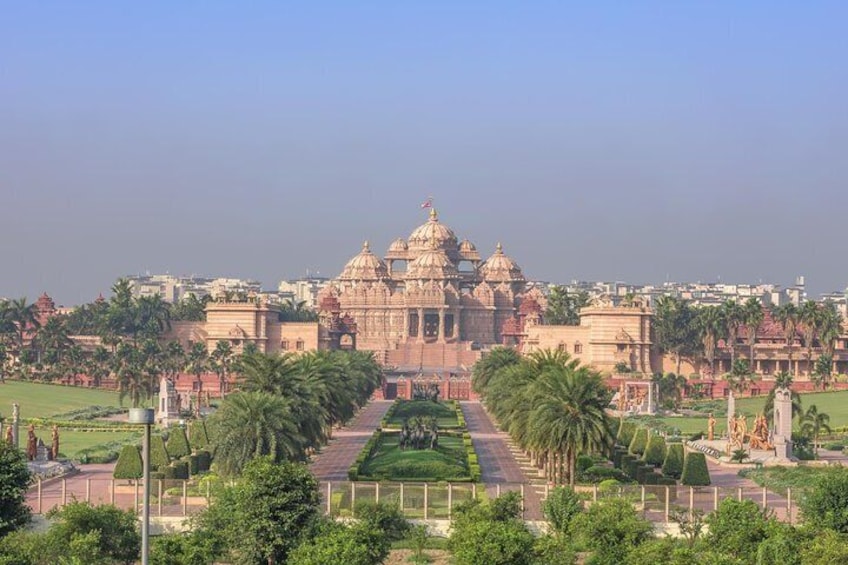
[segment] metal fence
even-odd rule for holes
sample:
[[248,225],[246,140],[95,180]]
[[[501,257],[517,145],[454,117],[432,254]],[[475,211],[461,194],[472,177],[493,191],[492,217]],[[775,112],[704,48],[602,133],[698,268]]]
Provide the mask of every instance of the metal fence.
[[[508,492],[518,492],[522,501],[523,519],[542,520],[542,504],[553,486],[512,483],[475,484],[471,483],[371,482],[325,481],[319,483],[322,509],[326,515],[337,517],[356,517],[356,504],[363,501],[396,503],[406,518],[427,520],[450,519],[457,504],[473,499],[492,499]],[[697,513],[708,514],[716,509],[723,499],[751,500],[780,519],[795,524],[798,520],[797,500],[802,493],[789,489],[779,494],[760,487],[706,487],[621,485],[606,489],[595,486],[579,486],[575,489],[588,504],[607,498],[622,497],[631,501],[644,518],[656,523],[669,523],[677,511],[691,516]],[[72,477],[40,481],[28,492],[27,500],[34,513],[41,514],[72,501],[86,501],[95,504],[113,504],[120,508],[140,511],[143,493],[143,482],[111,479],[81,479]],[[189,516],[205,508],[215,493],[210,483],[187,480],[153,480],[151,484],[151,516]]]

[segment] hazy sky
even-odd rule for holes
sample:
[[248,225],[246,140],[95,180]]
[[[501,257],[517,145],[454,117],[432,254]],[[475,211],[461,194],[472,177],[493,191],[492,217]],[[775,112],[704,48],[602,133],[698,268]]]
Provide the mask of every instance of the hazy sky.
[[500,1],[270,2],[2,2],[0,24],[0,296],[35,298],[44,289],[65,305],[91,300],[121,275],[148,271],[257,278],[267,287],[311,269],[334,276],[367,238],[377,252],[427,218],[418,205],[431,194],[443,220],[488,256],[499,239],[531,278],[558,281],[574,279],[771,281],[786,284],[804,273],[813,292],[841,289],[847,285],[844,218],[848,207],[848,12],[847,2],[504,2]]

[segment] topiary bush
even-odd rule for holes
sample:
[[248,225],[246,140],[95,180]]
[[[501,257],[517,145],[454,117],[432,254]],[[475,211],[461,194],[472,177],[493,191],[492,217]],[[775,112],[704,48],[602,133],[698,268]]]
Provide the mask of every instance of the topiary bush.
[[681,477],[681,484],[688,486],[707,486],[711,484],[710,478],[705,455],[699,452],[690,452],[685,455],[683,471]]
[[170,430],[170,434],[167,443],[167,451],[172,459],[179,459],[190,454],[191,450],[186,435],[185,430],[181,427],[176,427]]
[[171,466],[173,469],[173,479],[181,479],[185,480],[189,478],[189,463],[183,459],[179,461],[175,461]]
[[680,478],[683,470],[684,448],[681,443],[674,443],[668,445],[665,459],[662,466],[662,473],[666,476],[676,480]]
[[151,460],[151,470],[156,469],[160,469],[169,465],[170,461],[170,457],[167,451],[163,437],[159,435],[151,436],[150,450]]
[[648,430],[645,428],[639,428],[634,434],[629,447],[629,453],[635,455],[642,456],[646,448],[648,437]]
[[636,423],[627,421],[622,418],[620,421],[619,428],[616,437],[616,444],[625,447],[629,447],[636,430]]
[[634,459],[627,459],[624,463],[623,469],[626,474],[633,480],[637,480],[639,467],[641,467],[641,461],[637,459],[633,458]]
[[204,419],[198,419],[191,422],[189,429],[190,438],[189,439],[190,446],[192,450],[197,451],[205,448],[209,446],[209,439]]
[[197,452],[198,464],[198,468],[199,472],[205,472],[210,470],[211,464],[211,455],[209,451],[202,450]]
[[656,435],[651,435],[643,456],[643,460],[647,465],[658,466],[663,465],[666,455],[666,445],[665,440],[662,436]]
[[113,473],[114,479],[138,479],[142,477],[143,471],[143,465],[139,447],[135,445],[127,445],[123,447]]
[[187,461],[189,468],[189,472],[191,476],[197,475],[199,471],[199,459],[196,454],[192,454],[182,460]]

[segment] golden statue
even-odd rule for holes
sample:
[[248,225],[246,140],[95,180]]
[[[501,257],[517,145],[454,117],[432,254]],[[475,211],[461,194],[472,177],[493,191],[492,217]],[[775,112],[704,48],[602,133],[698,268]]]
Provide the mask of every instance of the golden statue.
[[716,421],[712,413],[710,412],[708,422],[708,438],[707,436],[708,441],[714,441],[715,429]]
[[760,413],[755,420],[754,427],[750,437],[750,449],[766,450],[773,449],[773,447],[768,441],[769,431],[766,419],[763,413]]
[[52,427],[52,442],[50,455],[52,460],[57,460],[59,453],[59,444],[60,446],[59,437],[59,428],[55,423]]

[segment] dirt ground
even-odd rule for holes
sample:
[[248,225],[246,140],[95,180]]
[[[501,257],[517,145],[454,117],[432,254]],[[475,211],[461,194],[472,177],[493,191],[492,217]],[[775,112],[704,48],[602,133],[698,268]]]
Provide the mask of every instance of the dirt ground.
[[[388,558],[384,561],[384,565],[408,565],[410,562],[408,558],[414,554],[413,550],[402,549],[404,550],[392,550]],[[450,555],[447,551],[441,550],[426,550],[423,552],[431,558],[430,565],[448,565],[450,562]]]

